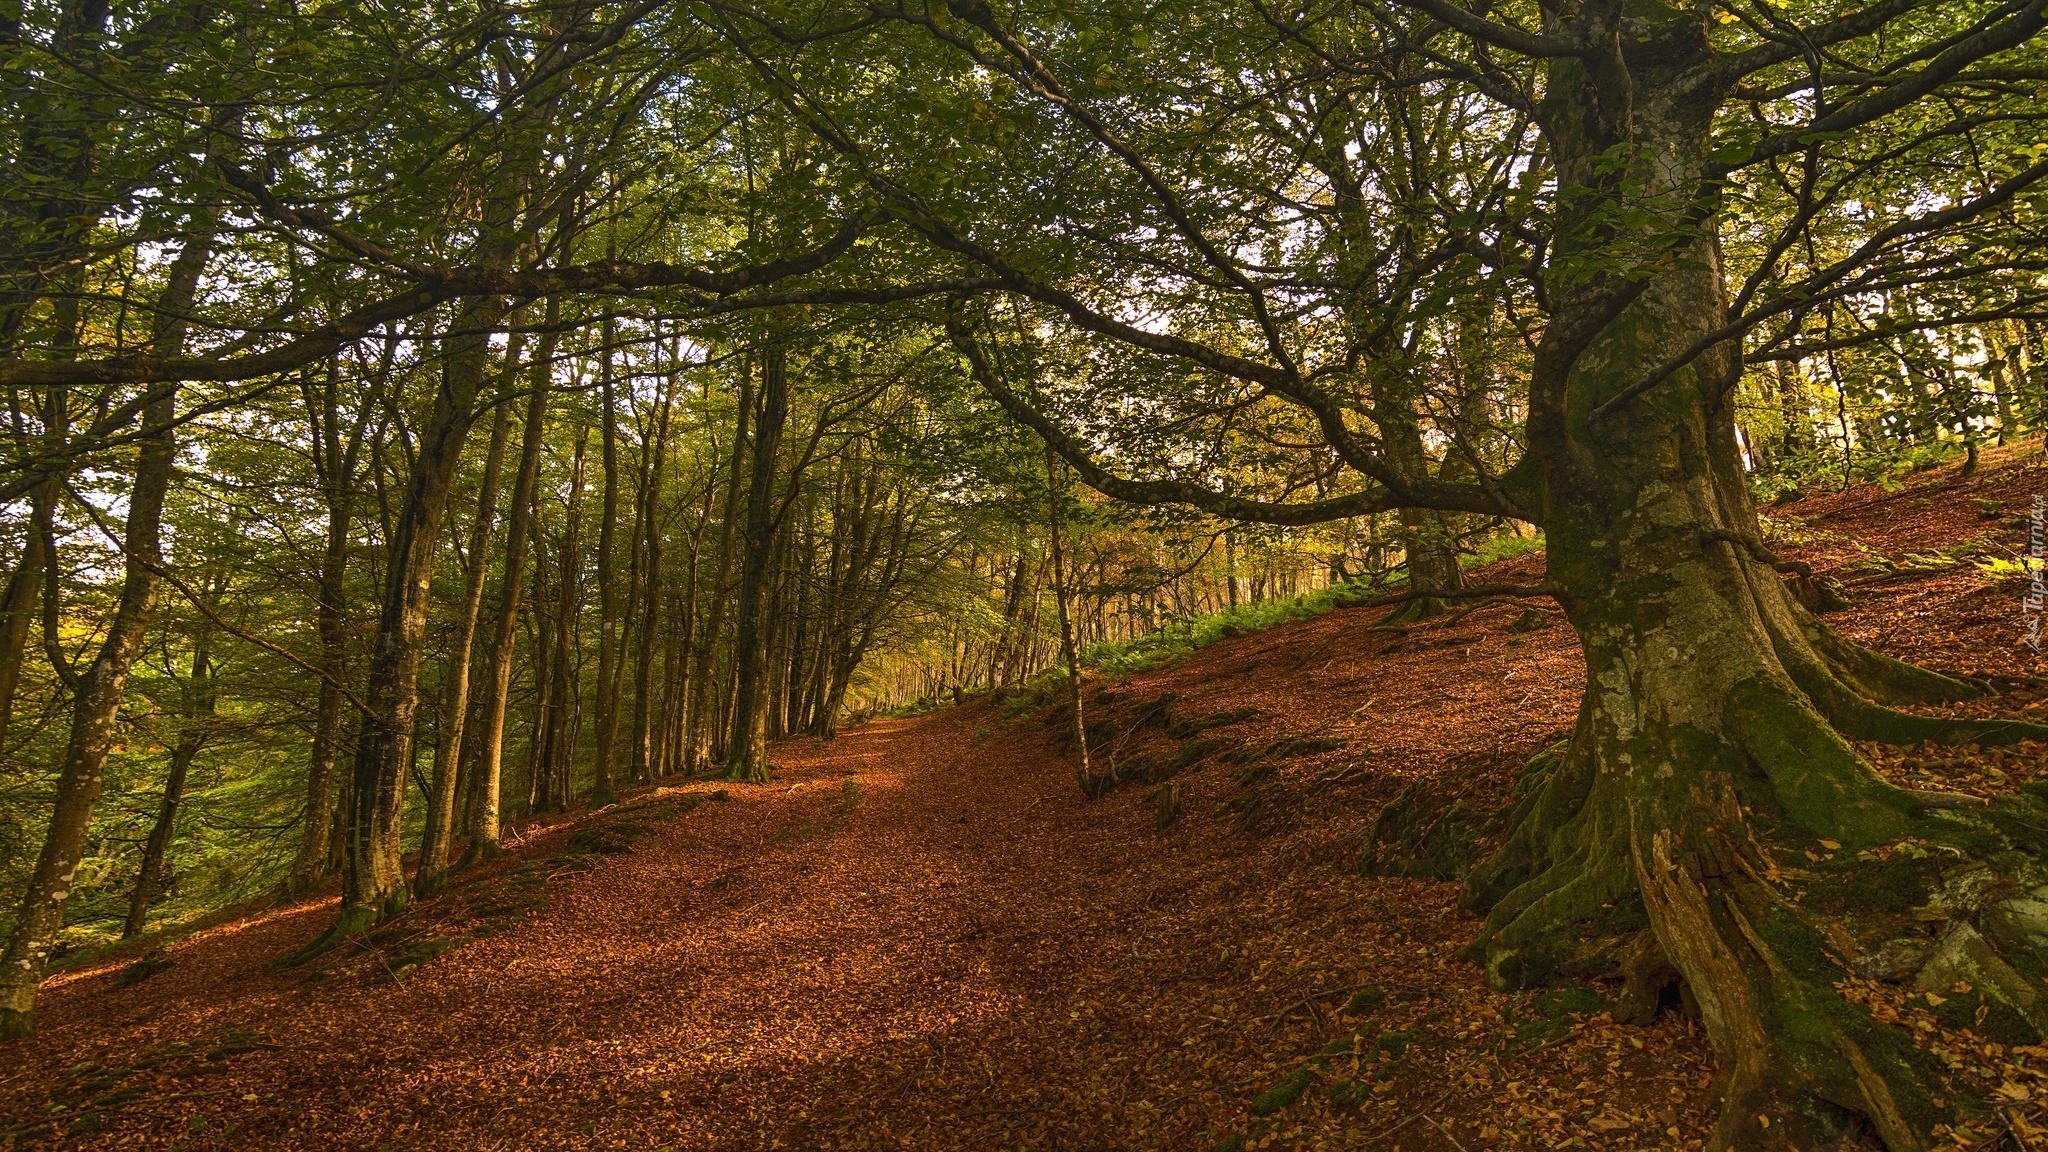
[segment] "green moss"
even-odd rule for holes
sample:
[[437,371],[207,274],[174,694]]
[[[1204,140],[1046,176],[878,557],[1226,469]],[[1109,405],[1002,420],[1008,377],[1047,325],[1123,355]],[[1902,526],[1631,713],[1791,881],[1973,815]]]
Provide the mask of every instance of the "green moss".
[[1376,1010],[1386,1003],[1386,993],[1378,987],[1367,986],[1359,989],[1352,995],[1343,1008],[1344,1014],[1351,1016],[1361,1016]]
[[637,825],[624,821],[615,823],[609,822],[585,827],[572,834],[567,841],[568,847],[575,851],[611,855],[631,853],[634,836],[641,828]]
[[1294,1071],[1253,1100],[1248,1109],[1255,1116],[1268,1116],[1285,1108],[1296,1102],[1316,1078],[1315,1069],[1308,1067],[1302,1067]]
[[1789,684],[1758,675],[1733,686],[1724,707],[1724,723],[1730,732],[1739,733],[1744,748],[1769,780],[1776,806],[1784,816],[1812,834],[1834,838],[1853,848],[1870,848],[1898,839],[1911,831],[1906,794],[1874,775],[1839,734]]
[[418,967],[448,952],[456,946],[456,941],[435,937],[407,942],[393,949],[385,960],[394,980],[402,980]]
[[1311,1059],[1319,1064],[1333,1058],[1350,1055],[1359,1050],[1360,1037],[1354,1034],[1347,1034],[1336,1038],[1327,1044]]
[[1598,993],[1581,985],[1568,985],[1547,991],[1538,997],[1534,1006],[1536,1012],[1544,1018],[1555,1020],[1590,1016],[1609,1009],[1610,1002]]
[[1955,994],[1945,997],[1942,1003],[1932,1008],[1932,1015],[1945,1027],[1956,1030],[1968,1029],[1987,1040],[2006,1045],[2025,1045],[2034,1043],[2039,1039],[2035,1031],[2019,1013],[1999,1000],[1974,991],[1967,994]]
[[1345,1110],[1357,1109],[1371,1098],[1371,1083],[1354,1080],[1343,1080],[1330,1085],[1329,1098],[1332,1109]]
[[150,949],[124,969],[116,981],[116,987],[128,987],[175,966],[161,946]]
[[1818,878],[1809,884],[1802,902],[1809,908],[1824,913],[1843,913],[1853,908],[1891,914],[1902,914],[1927,902],[1936,869],[1933,861],[1916,859],[1905,853],[1895,853],[1883,859],[1868,857],[1849,857],[1836,864],[1821,864]]
[[1446,880],[1461,877],[1470,864],[1482,821],[1478,815],[1456,804],[1445,809],[1439,796],[1431,789],[1419,783],[1403,790],[1383,807],[1355,864],[1363,875],[1400,876]]

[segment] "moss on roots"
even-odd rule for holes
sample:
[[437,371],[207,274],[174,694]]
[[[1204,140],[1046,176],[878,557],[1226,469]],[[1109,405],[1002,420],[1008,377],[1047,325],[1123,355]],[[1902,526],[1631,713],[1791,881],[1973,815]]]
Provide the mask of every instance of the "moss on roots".
[[[1711,1148],[1830,1147],[1859,1131],[1895,1152],[1926,1149],[1934,1124],[1954,1121],[1960,1089],[1943,1086],[1945,1069],[1899,1028],[1842,993],[1866,972],[1948,988],[1962,972],[1977,989],[1971,1020],[2015,1041],[2048,1035],[2048,797],[2023,794],[1983,807],[1953,807],[1879,777],[1844,738],[1859,717],[1912,721],[1904,736],[1980,741],[2043,735],[2035,725],[1915,717],[1869,701],[1821,660],[1791,661],[1801,674],[1759,672],[1733,682],[1719,700],[1719,722],[1656,723],[1654,709],[1637,707],[1620,723],[1610,718],[1611,702],[1590,697],[1571,740],[1532,759],[1519,784],[1502,846],[1467,877],[1463,904],[1487,917],[1470,951],[1496,989],[1520,988],[1578,975],[1618,981],[1617,1018],[1647,1022],[1664,1005],[1684,1004],[1703,1019],[1723,1061],[1724,1107]],[[1915,692],[1940,680],[1892,676]],[[1861,661],[1863,672],[1894,673],[1889,663]]]
[[360,936],[403,911],[406,905],[406,895],[402,887],[381,902],[357,904],[343,908],[334,923],[316,939],[281,962],[282,967],[297,967],[313,961],[352,939]]

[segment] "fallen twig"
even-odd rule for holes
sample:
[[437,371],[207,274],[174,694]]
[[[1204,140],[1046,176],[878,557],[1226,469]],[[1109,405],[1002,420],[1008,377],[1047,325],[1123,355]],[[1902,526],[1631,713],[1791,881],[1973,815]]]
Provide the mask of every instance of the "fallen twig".
[[1371,1143],[1384,1140],[1408,1126],[1418,1119],[1424,1118],[1439,1107],[1452,1095],[1455,1089],[1448,1090],[1428,1105],[1393,1125],[1378,1132],[1364,1137],[1363,1143]]

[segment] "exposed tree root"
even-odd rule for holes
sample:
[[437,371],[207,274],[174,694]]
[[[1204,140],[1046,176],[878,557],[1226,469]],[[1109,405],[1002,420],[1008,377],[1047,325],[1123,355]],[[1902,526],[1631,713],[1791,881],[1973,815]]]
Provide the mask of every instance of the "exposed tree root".
[[304,948],[280,961],[278,966],[288,968],[302,966],[365,934],[404,910],[407,900],[401,891],[381,905],[360,905],[344,908],[333,924]]
[[[1870,1146],[1908,1152],[1930,1148],[1932,1128],[1973,1107],[1907,1034],[1842,996],[1842,982],[1870,972],[1944,992],[1956,982],[1976,986],[2019,1041],[2048,1036],[2048,802],[2027,795],[1989,804],[1975,797],[1902,788],[1875,773],[1848,740],[1981,743],[2048,737],[2048,728],[2022,722],[1916,716],[1867,697],[1874,686],[1892,703],[1925,703],[1980,695],[1978,687],[1869,654],[1810,621],[1783,595],[1784,612],[1765,609],[1776,657],[1706,693],[1682,684],[1666,705],[1641,656],[1623,658],[1624,682],[1588,653],[1591,687],[1571,741],[1532,760],[1499,851],[1467,877],[1465,904],[1488,915],[1471,952],[1496,988],[1522,987],[1577,975],[1617,982],[1617,1016],[1642,1021],[1673,1005],[1698,1013],[1723,1063],[1723,1106],[1711,1149],[1798,1149]],[[1718,716],[1696,707],[1716,697]]]

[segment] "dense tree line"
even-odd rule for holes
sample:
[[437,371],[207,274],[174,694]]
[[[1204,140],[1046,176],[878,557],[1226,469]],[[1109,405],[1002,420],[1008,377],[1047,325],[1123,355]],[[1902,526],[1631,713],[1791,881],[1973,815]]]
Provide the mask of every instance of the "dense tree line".
[[[1,19],[0,385],[7,389],[5,586],[0,591],[0,858],[17,893],[0,980],[0,1031],[30,1028],[36,984],[69,916],[140,930],[180,884],[219,900],[340,880],[343,910],[315,951],[374,924],[500,845],[508,818],[588,803],[677,772],[765,780],[771,740],[938,689],[1002,688],[1167,619],[1345,579],[1392,587],[1413,616],[1477,595],[1553,597],[1581,635],[1591,684],[1574,738],[1539,765],[1518,828],[1468,885],[1489,980],[1510,987],[1600,969],[1652,1000],[1682,981],[1729,1072],[1717,1145],[1812,1144],[1864,1129],[1895,1150],[1924,1147],[1933,1109],[1922,1079],[1833,988],[1835,925],[1779,893],[1769,852],[1818,836],[1865,850],[1911,838],[2040,884],[2043,810],[2022,799],[1980,813],[1884,783],[1849,742],[2038,737],[2033,727],[1938,720],[1907,708],[1986,690],[1848,644],[1815,614],[1825,599],[1763,540],[1754,492],[1845,479],[2040,427],[2045,415],[2041,1],[1829,5],[1162,3],[1010,10],[985,4],[451,4],[422,8],[54,0]],[[1548,577],[1527,587],[1470,587],[1459,556],[1508,524],[1545,533]]]

